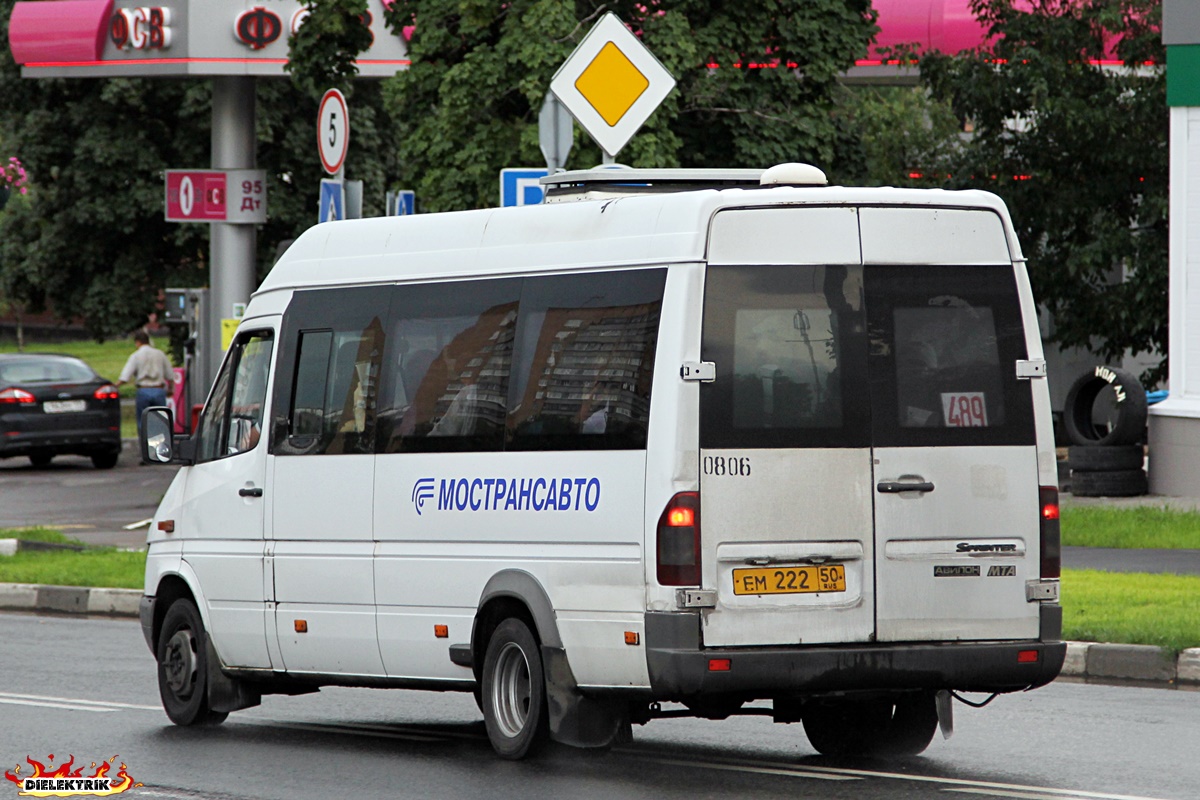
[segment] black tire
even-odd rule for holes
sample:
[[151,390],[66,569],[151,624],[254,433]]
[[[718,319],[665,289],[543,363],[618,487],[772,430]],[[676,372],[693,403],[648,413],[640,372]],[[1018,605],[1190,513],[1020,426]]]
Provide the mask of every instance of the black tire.
[[924,751],[932,740],[938,725],[935,697],[933,693],[919,693],[892,698],[846,701],[811,706],[805,710],[802,718],[806,734],[813,747],[822,754],[833,756],[896,757],[914,756]]
[[543,667],[537,641],[527,625],[521,619],[507,618],[497,627],[489,642],[484,660],[482,693],[485,727],[494,750],[502,758],[517,760],[533,754],[546,743],[549,728]]
[[1118,470],[1102,472],[1073,472],[1071,479],[1071,493],[1076,496],[1087,497],[1127,497],[1145,495],[1148,491],[1148,483],[1145,471],[1141,469],[1135,470]]
[[206,636],[200,615],[194,603],[187,599],[177,599],[168,609],[164,618],[157,646],[158,680],[161,700],[168,716],[175,724],[183,726],[216,725],[224,721],[229,713],[211,711],[207,695],[207,669]]
[[111,469],[115,467],[119,460],[119,451],[109,451],[94,453],[91,456],[91,461],[96,469]]
[[[1063,413],[1063,425],[1072,444],[1085,446],[1106,445],[1131,445],[1141,441],[1145,430],[1147,414],[1147,402],[1145,390],[1133,374],[1123,370],[1099,366],[1078,378],[1068,392]],[[1097,426],[1093,418],[1093,406],[1101,391],[1111,385],[1116,393],[1116,420],[1109,429]]]
[[815,704],[806,707],[802,715],[803,727],[811,745],[821,754],[831,756],[868,756],[877,754],[882,734],[890,724],[892,705],[890,700],[844,700]]
[[1144,462],[1144,451],[1142,445],[1114,445],[1112,446],[1072,446],[1068,448],[1068,463],[1072,472],[1103,472],[1108,471],[1141,469]]
[[930,745],[938,727],[936,696],[932,693],[920,693],[901,697],[896,701],[890,724],[880,740],[878,754],[897,757],[919,755]]
[[53,453],[35,452],[28,455],[32,467],[40,469],[48,467],[51,463],[54,457]]

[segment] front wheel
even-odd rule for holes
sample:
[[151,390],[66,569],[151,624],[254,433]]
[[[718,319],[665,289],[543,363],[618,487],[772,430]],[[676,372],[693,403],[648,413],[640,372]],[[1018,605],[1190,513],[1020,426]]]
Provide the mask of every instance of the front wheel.
[[521,619],[508,618],[497,627],[489,642],[483,666],[482,708],[487,732],[495,752],[503,758],[517,760],[532,754],[544,744],[548,735],[548,721],[543,667],[537,642],[529,628]]
[[228,716],[227,712],[215,712],[210,709],[207,694],[207,662],[205,633],[200,615],[194,603],[187,599],[178,599],[167,609],[157,646],[158,680],[161,700],[168,716],[175,724],[184,726],[221,724]]

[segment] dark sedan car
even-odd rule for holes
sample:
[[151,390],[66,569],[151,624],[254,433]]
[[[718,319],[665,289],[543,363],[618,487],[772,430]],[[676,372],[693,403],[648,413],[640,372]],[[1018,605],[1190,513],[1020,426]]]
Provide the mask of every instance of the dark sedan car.
[[0,458],[27,456],[35,467],[47,466],[56,455],[73,454],[89,456],[96,468],[109,469],[117,464],[121,447],[120,409],[117,389],[80,359],[64,355],[25,353],[0,354]]

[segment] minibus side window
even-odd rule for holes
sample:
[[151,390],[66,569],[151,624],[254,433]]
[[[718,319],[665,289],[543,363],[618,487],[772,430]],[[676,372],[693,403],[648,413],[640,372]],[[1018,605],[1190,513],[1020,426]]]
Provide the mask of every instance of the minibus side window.
[[391,329],[389,333],[380,405],[378,453],[494,451],[502,450],[506,402],[521,281],[517,278],[398,286],[393,291]]
[[526,278],[522,291],[514,365],[514,378],[510,388],[506,450],[645,449],[652,377],[666,270],[654,269]]
[[368,454],[374,452],[377,391],[382,363],[387,290],[378,287],[297,292],[285,316],[284,345],[281,350],[272,446],[277,455]]
[[272,346],[272,331],[264,330],[240,335],[233,345],[231,353],[215,383],[211,396],[200,417],[197,433],[197,462],[205,462],[247,451],[256,447],[261,437]]

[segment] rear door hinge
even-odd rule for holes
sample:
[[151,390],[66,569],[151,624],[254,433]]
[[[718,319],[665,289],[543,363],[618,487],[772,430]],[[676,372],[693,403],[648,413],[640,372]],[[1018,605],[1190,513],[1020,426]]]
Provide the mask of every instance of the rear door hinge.
[[717,594],[716,590],[706,589],[678,589],[676,593],[677,608],[713,608],[716,604]]
[[1025,380],[1036,378],[1045,378],[1047,375],[1047,368],[1045,359],[1016,360],[1016,376],[1018,379]]
[[1059,599],[1059,586],[1060,584],[1058,580],[1041,580],[1035,579],[1026,581],[1026,596],[1027,602],[1057,602]]
[[682,379],[686,381],[713,382],[716,379],[715,362],[683,362],[680,368],[680,374]]

